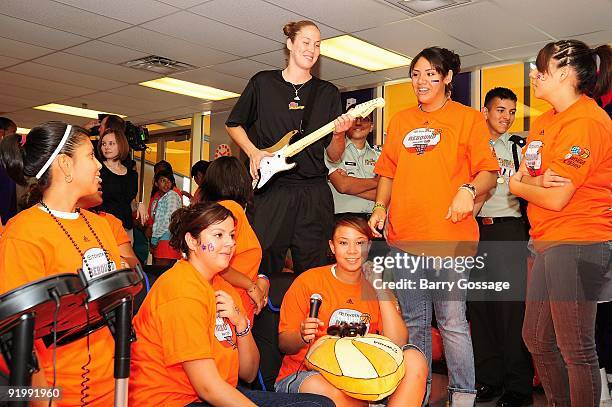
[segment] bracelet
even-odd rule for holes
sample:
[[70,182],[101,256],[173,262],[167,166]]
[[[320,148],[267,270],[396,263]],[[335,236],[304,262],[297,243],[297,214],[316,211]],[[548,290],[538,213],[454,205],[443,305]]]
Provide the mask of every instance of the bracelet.
[[263,274],[258,274],[257,278],[261,278],[267,280],[269,284],[269,281],[270,283],[269,277]]
[[385,205],[381,203],[378,202],[374,204],[372,211],[373,211],[377,208],[379,207],[386,211],[387,211],[387,209]]
[[476,191],[475,187],[471,184],[466,184],[468,183],[461,185],[459,188],[459,190],[463,189],[468,191],[472,196],[473,199],[477,198],[476,197]]
[[250,331],[251,327],[250,320],[247,318],[246,317],[247,322],[247,326],[244,330],[240,332],[236,331],[236,336],[239,337],[243,337],[247,335]]

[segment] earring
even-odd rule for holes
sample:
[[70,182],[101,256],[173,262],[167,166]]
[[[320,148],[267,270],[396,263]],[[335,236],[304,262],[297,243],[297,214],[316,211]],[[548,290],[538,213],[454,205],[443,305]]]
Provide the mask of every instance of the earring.
[[73,178],[71,174],[67,175],[65,177],[65,182],[70,183],[73,181]]

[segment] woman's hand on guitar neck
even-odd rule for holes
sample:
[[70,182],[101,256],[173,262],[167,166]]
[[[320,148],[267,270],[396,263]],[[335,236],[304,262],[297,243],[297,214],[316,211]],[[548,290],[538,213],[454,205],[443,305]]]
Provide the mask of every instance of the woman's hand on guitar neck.
[[255,149],[251,151],[248,155],[250,163],[250,172],[253,179],[259,179],[259,175],[258,171],[260,167],[260,162],[264,157],[273,156],[274,154],[266,151],[260,150],[255,148]]
[[353,124],[354,120],[354,119],[351,115],[347,114],[343,114],[334,120],[334,129],[333,134],[335,135],[339,134],[344,133],[350,129]]

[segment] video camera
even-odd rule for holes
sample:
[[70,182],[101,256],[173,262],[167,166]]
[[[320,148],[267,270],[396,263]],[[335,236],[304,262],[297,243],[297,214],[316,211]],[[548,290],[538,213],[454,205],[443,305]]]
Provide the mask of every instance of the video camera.
[[[125,121],[125,135],[128,142],[130,148],[135,151],[142,151],[146,150],[146,143],[149,137],[148,129],[144,126],[138,126],[129,121]],[[93,136],[99,135],[100,126],[96,126],[90,129],[90,134]],[[107,114],[99,114],[97,119],[101,122],[104,118],[108,116]]]

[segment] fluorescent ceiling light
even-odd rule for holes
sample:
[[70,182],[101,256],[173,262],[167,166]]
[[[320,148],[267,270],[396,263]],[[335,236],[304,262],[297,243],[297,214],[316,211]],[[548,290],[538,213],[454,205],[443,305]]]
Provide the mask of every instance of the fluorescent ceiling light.
[[140,85],[144,86],[169,92],[181,94],[201,99],[212,100],[220,100],[234,98],[240,96],[239,94],[211,87],[190,82],[167,77],[144,82],[140,83]]
[[349,35],[344,35],[337,37],[328,39],[321,41],[321,54],[327,57],[364,69],[371,71],[375,71],[410,65],[411,59],[386,50],[356,38]]
[[120,117],[127,117],[124,115],[94,110],[65,105],[53,103],[34,107],[34,109],[46,111],[75,116],[97,119],[99,114],[109,114],[116,115]]
[[21,135],[25,135],[29,133],[31,129],[29,128],[24,128],[18,127],[16,133]]

